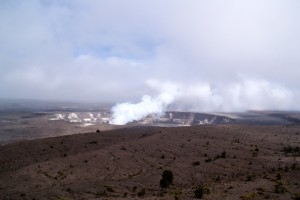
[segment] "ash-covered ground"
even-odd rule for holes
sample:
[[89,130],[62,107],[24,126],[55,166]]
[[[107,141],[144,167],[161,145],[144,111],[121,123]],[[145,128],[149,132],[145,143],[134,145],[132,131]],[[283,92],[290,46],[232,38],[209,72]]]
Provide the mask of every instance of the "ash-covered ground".
[[63,110],[58,108],[57,109],[45,110],[22,110],[18,111],[14,110],[4,110],[0,111],[0,144],[5,144],[17,141],[66,135],[89,132],[97,130],[106,130],[128,126],[150,126],[173,127],[214,124],[215,125],[225,124],[246,125],[288,125],[299,124],[300,120],[300,112],[281,112],[277,111],[269,112],[256,111],[241,113],[208,113],[190,112],[168,111],[161,115],[151,114],[141,120],[130,122],[123,126],[112,125],[112,114],[109,109],[89,110],[79,110],[75,108]]

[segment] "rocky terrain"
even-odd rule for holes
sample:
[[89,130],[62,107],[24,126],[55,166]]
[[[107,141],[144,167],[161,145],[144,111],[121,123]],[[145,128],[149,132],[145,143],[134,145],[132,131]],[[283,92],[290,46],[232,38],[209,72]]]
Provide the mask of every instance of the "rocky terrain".
[[[300,149],[300,126],[296,125],[274,126],[224,125],[200,125],[202,126],[174,127],[133,126],[104,131],[79,134],[17,142],[0,147],[0,199],[128,199],[196,199],[196,197],[204,199],[300,199]],[[167,170],[172,173],[173,180],[163,181],[162,174]]]

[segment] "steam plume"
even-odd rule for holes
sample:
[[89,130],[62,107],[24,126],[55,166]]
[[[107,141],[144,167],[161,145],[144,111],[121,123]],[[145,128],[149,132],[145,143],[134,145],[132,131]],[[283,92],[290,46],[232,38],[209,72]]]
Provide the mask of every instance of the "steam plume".
[[181,111],[198,111],[202,112],[217,111],[229,111],[262,110],[284,110],[289,109],[292,105],[293,93],[285,88],[276,84],[272,84],[264,80],[252,80],[246,79],[238,83],[233,83],[225,85],[220,85],[213,88],[209,83],[201,83],[185,85],[179,83],[161,82],[154,80],[147,81],[147,85],[155,91],[158,95],[154,97],[147,95],[143,96],[140,102],[135,104],[131,103],[124,103],[118,104],[112,108],[112,123],[115,124],[122,125],[135,120],[139,120],[150,114],[161,114],[168,108]]
[[154,98],[148,95],[144,95],[141,100],[141,102],[135,104],[131,103],[124,103],[118,104],[112,108],[113,115],[112,118],[112,123],[118,125],[122,125],[132,121],[141,119],[145,117],[150,114],[158,114],[158,115],[162,114],[168,105],[174,101],[174,95],[171,93],[161,93],[161,94]]

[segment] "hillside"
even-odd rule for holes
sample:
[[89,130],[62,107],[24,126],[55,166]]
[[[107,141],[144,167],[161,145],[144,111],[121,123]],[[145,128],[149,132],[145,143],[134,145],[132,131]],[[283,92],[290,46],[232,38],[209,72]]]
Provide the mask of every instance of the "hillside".
[[[299,196],[300,188],[300,163],[299,150],[292,149],[300,146],[300,126],[273,126],[204,125],[198,126],[169,128],[140,126],[89,133],[26,141],[0,146],[0,199],[122,199],[126,197],[126,199],[191,199],[195,197],[194,191],[197,186],[202,186],[205,194],[202,199],[291,199]],[[161,190],[159,183],[164,170],[172,170],[174,178],[173,184],[165,190]],[[289,145],[293,147],[284,152],[283,149]]]

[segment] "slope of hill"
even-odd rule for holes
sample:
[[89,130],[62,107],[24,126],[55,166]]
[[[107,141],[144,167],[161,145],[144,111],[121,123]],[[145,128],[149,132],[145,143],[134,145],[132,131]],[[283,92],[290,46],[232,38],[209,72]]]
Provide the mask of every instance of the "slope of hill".
[[[295,148],[300,146],[300,126],[275,126],[204,125],[198,126],[169,128],[157,127],[132,127],[92,133],[80,134],[26,141],[0,146],[0,199],[125,199],[140,199],[191,199],[195,197],[194,191],[200,185],[203,189],[204,194],[203,199],[290,199],[299,196],[300,164],[299,152]],[[161,190],[159,183],[164,170],[172,170],[174,177],[173,183],[165,190]]]

